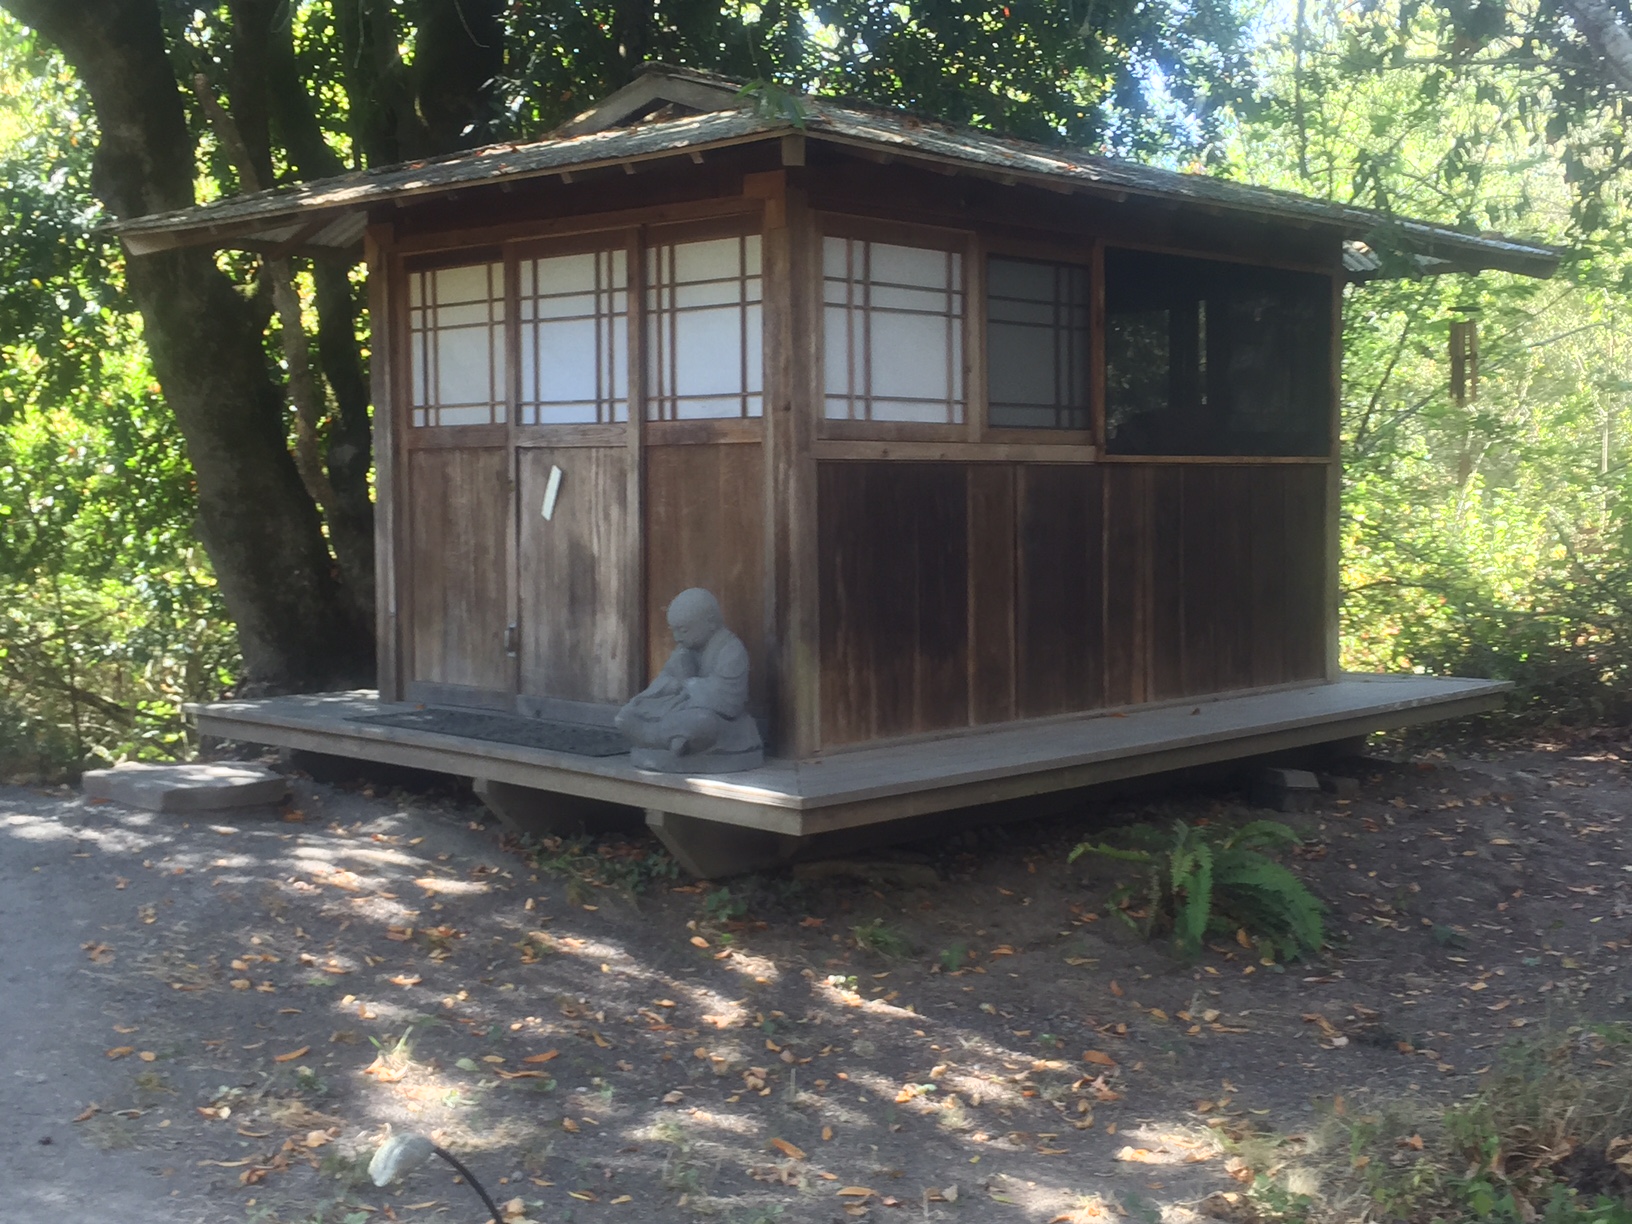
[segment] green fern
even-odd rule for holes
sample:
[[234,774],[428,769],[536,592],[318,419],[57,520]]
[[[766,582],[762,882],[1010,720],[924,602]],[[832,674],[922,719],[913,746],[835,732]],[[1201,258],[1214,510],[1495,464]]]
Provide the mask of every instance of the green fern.
[[1142,868],[1142,881],[1119,888],[1112,898],[1113,912],[1128,919],[1128,906],[1139,906],[1146,916],[1137,925],[1147,936],[1166,931],[1184,956],[1198,955],[1207,936],[1244,930],[1265,949],[1287,960],[1316,953],[1324,944],[1324,906],[1290,870],[1267,854],[1295,847],[1301,842],[1294,830],[1275,821],[1255,820],[1229,831],[1193,826],[1180,820],[1168,832],[1146,824],[1124,831],[1125,847],[1083,842],[1072,850],[1069,861],[1089,853]]

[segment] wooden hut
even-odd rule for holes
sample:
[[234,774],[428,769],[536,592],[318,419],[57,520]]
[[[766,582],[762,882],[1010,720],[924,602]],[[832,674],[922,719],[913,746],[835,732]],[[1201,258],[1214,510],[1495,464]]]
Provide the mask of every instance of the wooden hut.
[[[473,776],[497,809],[559,814],[584,798],[636,807],[694,870],[712,875],[782,856],[814,834],[1305,745],[1494,707],[1503,685],[1455,678],[1345,676],[1337,663],[1340,303],[1345,283],[1394,269],[1551,274],[1557,252],[1271,191],[949,128],[904,114],[805,98],[797,117],[764,115],[731,81],[658,65],[550,137],[235,198],[118,227],[133,254],[200,243],[368,261],[378,489],[379,691],[206,704],[195,711],[200,731],[242,739]],[[752,699],[771,757],[761,770],[713,777],[642,773],[623,757],[539,745],[522,720],[601,729],[667,657],[666,601],[692,585],[712,589],[753,657]]]

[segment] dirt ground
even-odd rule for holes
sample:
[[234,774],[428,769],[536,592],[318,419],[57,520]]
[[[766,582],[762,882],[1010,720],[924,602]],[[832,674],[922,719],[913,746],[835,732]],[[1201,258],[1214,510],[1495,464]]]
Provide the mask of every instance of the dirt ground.
[[1230,941],[1186,965],[1104,913],[1116,871],[1067,851],[1109,821],[1245,817],[1242,795],[1223,786],[982,831],[851,860],[850,873],[809,880],[788,872],[710,888],[680,880],[652,841],[630,838],[533,864],[468,797],[326,787],[298,777],[288,806],[192,820],[87,803],[71,792],[0,787],[0,1060],[0,1221],[89,1218],[135,1221],[480,1221],[483,1208],[446,1166],[424,1167],[395,1188],[375,1190],[363,1169],[387,1127],[431,1133],[462,1156],[516,1219],[723,1222],[1188,1220],[1203,1197],[1249,1174],[1230,1134],[1305,1131],[1340,1094],[1352,1102],[1466,1094],[1503,1042],[1551,1024],[1624,1019],[1632,980],[1632,747],[1611,736],[1565,743],[1352,764],[1360,791],[1289,819],[1311,840],[1294,865],[1331,908],[1332,953],[1315,963],[1281,967]]

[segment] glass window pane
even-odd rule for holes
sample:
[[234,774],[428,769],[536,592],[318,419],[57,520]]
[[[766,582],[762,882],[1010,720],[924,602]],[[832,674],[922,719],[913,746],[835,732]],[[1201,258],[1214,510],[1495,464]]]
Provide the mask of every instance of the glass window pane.
[[996,428],[1086,429],[1089,425],[1089,281],[1087,269],[1077,265],[992,257],[988,262],[988,422]]
[[898,314],[876,311],[871,314],[872,393],[879,398],[914,398],[937,399],[944,403],[950,399],[950,367],[951,357],[948,328],[944,318],[912,314]]
[[442,405],[457,404],[475,404],[492,405],[492,345],[489,330],[470,328],[440,331],[436,334],[437,402]]

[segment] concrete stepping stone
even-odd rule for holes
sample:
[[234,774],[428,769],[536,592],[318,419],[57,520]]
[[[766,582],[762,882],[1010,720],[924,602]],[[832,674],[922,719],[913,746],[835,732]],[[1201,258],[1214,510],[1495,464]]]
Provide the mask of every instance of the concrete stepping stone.
[[82,779],[85,798],[105,800],[159,812],[199,812],[280,803],[288,793],[287,779],[262,765],[232,762],[207,763],[197,762],[171,765],[124,763],[112,768],[87,772]]

